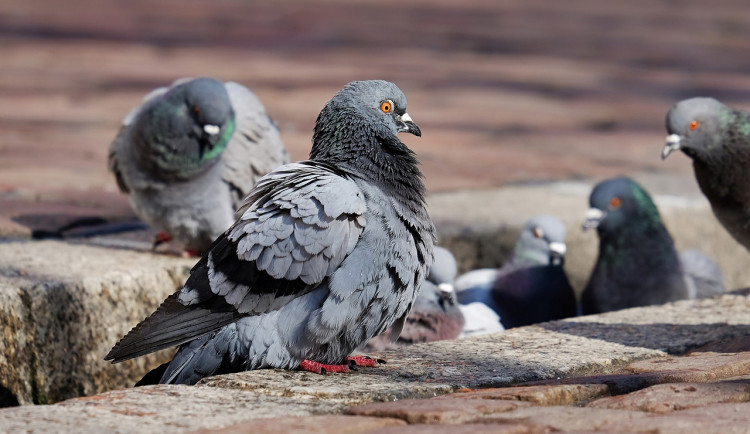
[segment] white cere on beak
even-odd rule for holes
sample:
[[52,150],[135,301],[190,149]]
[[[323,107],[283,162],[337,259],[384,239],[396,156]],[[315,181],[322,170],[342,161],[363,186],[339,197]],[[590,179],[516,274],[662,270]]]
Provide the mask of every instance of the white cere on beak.
[[585,216],[585,220],[583,224],[583,228],[584,230],[597,228],[600,221],[604,218],[605,214],[601,209],[591,207],[586,213]]
[[404,113],[401,117],[402,122],[413,122],[412,118],[410,117],[408,113]]
[[215,135],[219,133],[220,131],[220,127],[215,125],[209,124],[203,125],[203,129],[207,134],[211,135]]
[[672,152],[681,148],[680,145],[681,137],[677,134],[669,134],[666,139],[666,144],[662,150],[661,155],[662,159],[666,159]]
[[441,283],[438,285],[438,289],[443,293],[449,294],[454,292],[454,287],[451,283],[443,282],[445,283]]
[[566,254],[567,248],[565,243],[561,242],[553,242],[549,244],[549,250],[554,253],[558,254],[559,256],[563,256]]

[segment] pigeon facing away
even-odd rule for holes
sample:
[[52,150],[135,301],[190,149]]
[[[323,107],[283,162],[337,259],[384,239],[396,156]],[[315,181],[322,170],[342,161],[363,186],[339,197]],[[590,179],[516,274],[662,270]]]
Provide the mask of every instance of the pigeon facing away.
[[709,201],[713,211],[718,220],[735,240],[750,250],[750,171],[746,169],[750,164],[750,113],[731,108],[712,98],[691,98],[679,102],[670,109],[666,117],[666,127],[669,134],[662,152],[662,159],[667,158],[671,152],[679,149],[692,159],[696,179],[703,193]]
[[406,98],[399,88],[390,82],[376,80],[349,83],[326,104],[316,121],[310,160],[282,166],[260,179],[238,212],[239,219],[214,242],[193,269],[184,287],[170,297],[150,316],[139,324],[112,349],[105,359],[118,362],[174,345],[182,345],[161,376],[160,383],[192,384],[209,375],[264,368],[304,369],[316,372],[347,372],[346,362],[352,351],[392,325],[395,340],[433,259],[434,227],[425,209],[423,184],[414,153],[396,136],[401,132],[422,134],[406,112]]
[[158,88],[146,96],[143,103],[127,115],[119,132],[110,147],[109,166],[116,178],[119,188],[128,195],[132,208],[141,219],[164,233],[167,239],[173,238],[183,244],[187,251],[201,253],[233,223],[235,210],[259,178],[274,168],[288,162],[288,155],[280,139],[278,131],[259,100],[250,90],[234,82],[223,83],[211,78],[180,79],[169,87]]
[[[584,229],[596,228],[599,236],[599,254],[588,283],[582,294],[582,309],[584,314],[600,313],[632,307],[659,304],[677,300],[706,296],[716,293],[717,277],[713,274],[718,268],[709,258],[687,254],[684,266],[675,249],[673,240],[663,224],[657,208],[649,195],[639,184],[626,176],[602,181],[593,190],[589,199],[591,207],[587,213]],[[720,274],[717,279],[723,292]],[[710,262],[714,267],[705,265]]]
[[576,315],[576,302],[575,295],[563,268],[564,256],[566,252],[565,237],[565,225],[558,219],[549,215],[538,215],[528,221],[523,228],[509,260],[498,270],[477,270],[464,274],[456,280],[457,298],[462,305],[478,302],[483,303],[489,307],[498,315],[504,328],[510,328],[569,317]]
[[427,278],[424,282],[411,310],[408,315],[400,336],[395,342],[391,340],[389,331],[375,337],[362,349],[366,352],[380,351],[404,345],[453,339],[459,336],[464,325],[464,318],[455,297],[455,293],[453,285],[457,272],[457,265],[454,257],[447,249],[435,246],[434,251],[434,261]]

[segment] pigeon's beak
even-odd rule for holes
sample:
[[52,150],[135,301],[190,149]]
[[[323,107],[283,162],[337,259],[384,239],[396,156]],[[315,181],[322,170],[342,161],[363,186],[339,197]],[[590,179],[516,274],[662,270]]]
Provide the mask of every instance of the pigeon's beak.
[[421,131],[419,127],[415,124],[407,112],[402,115],[397,117],[397,121],[400,123],[399,128],[399,132],[407,132],[419,137],[421,136]]
[[680,143],[681,137],[677,134],[669,134],[666,139],[666,144],[662,150],[661,155],[662,160],[666,159],[673,151],[681,149]]
[[220,133],[220,126],[209,124],[207,124],[203,126],[203,131],[210,136],[214,136]]
[[444,282],[437,285],[438,289],[438,293],[440,300],[441,304],[446,302],[451,304],[451,305],[455,303],[455,296],[454,298],[455,291],[454,286],[450,283]]
[[594,229],[598,227],[602,219],[606,216],[605,212],[597,208],[592,207],[586,212],[585,216],[585,220],[582,226],[582,230]]
[[566,244],[562,242],[551,242],[548,247],[550,251],[550,262],[554,265],[562,265],[567,249]]

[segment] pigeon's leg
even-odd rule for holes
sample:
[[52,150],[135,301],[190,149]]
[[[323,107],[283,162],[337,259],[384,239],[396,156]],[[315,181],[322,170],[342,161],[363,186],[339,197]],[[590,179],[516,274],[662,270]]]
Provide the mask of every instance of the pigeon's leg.
[[387,362],[382,359],[378,359],[365,355],[357,355],[355,356],[351,356],[346,358],[350,365],[360,366],[365,367],[375,367],[381,364],[385,364]]
[[202,253],[199,251],[191,249],[185,249],[183,252],[182,256],[188,258],[194,258],[198,257],[198,258],[202,256]]
[[299,364],[299,369],[315,373],[322,374],[330,372],[331,373],[341,373],[350,372],[349,364],[335,365],[324,364],[305,359]]
[[162,244],[173,240],[173,237],[165,232],[163,231],[162,231],[157,234],[156,234],[152,247],[155,250],[158,246]]

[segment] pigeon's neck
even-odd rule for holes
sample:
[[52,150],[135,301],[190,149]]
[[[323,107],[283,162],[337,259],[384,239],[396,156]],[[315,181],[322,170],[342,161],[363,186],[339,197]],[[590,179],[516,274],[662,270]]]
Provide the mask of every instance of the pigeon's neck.
[[528,246],[520,241],[516,243],[511,256],[507,263],[502,268],[511,271],[522,268],[537,266],[546,266],[550,264],[550,256],[549,251],[545,251],[541,249]]
[[313,138],[313,146],[310,156],[310,160],[322,162],[332,165],[356,178],[360,178],[378,186],[391,196],[403,203],[417,202],[424,206],[424,196],[426,189],[422,181],[422,174],[418,167],[418,162],[414,153],[396,137],[371,128],[359,128],[355,129],[349,128],[317,128]]
[[[669,269],[679,270],[679,259],[672,239],[667,230],[662,224],[656,226],[642,225],[633,225],[608,236],[600,234],[600,260],[613,270],[622,270],[626,276],[631,270],[635,272],[633,277],[637,278],[639,273],[635,270],[662,269],[661,273],[666,273]],[[637,269],[632,269],[634,264],[638,265]]]
[[701,188],[714,206],[719,205],[725,201],[731,202],[739,197],[745,197],[746,187],[750,181],[750,172],[743,169],[750,165],[750,114],[734,110],[728,110],[719,117],[720,131],[715,137],[708,152],[694,151],[694,155],[690,155],[691,150],[686,148],[686,153],[692,157],[697,180]]
[[210,143],[196,131],[194,123],[180,106],[161,104],[147,107],[147,115],[139,117],[135,130],[136,157],[141,165],[154,175],[166,181],[179,181],[193,179],[218,163],[235,130],[235,119],[229,119],[223,128],[222,135],[214,143]]

